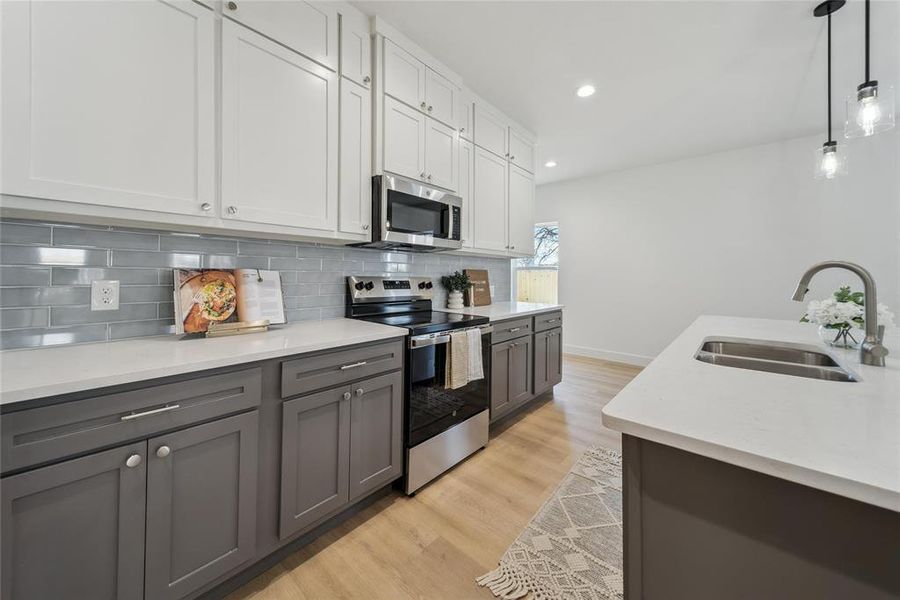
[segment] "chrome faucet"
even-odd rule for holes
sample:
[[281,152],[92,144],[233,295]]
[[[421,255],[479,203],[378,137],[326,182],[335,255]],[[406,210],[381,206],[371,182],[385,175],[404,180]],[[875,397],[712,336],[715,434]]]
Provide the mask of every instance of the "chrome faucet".
[[876,288],[874,280],[870,273],[864,268],[854,263],[843,261],[825,261],[812,266],[802,276],[793,295],[792,299],[801,302],[808,291],[808,287],[812,277],[820,271],[830,268],[839,268],[851,271],[856,274],[862,279],[864,287],[864,301],[865,337],[860,349],[860,359],[862,364],[874,366],[885,366],[885,358],[890,351],[882,344],[884,336],[885,327],[877,325],[877,311]]

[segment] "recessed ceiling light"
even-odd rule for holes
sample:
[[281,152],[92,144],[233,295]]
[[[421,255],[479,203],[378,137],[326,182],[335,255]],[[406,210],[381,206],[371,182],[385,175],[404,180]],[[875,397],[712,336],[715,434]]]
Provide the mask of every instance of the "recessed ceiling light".
[[548,160],[544,165],[545,167],[552,168],[557,166],[557,162],[553,160]]
[[583,98],[588,97],[594,94],[595,90],[594,86],[588,84],[582,86],[578,88],[576,92],[578,96]]

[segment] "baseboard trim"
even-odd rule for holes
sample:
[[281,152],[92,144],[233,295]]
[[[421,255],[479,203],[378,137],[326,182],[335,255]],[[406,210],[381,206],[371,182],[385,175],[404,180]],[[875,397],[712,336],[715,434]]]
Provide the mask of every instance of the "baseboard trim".
[[563,350],[564,353],[580,356],[600,359],[643,367],[647,365],[652,361],[654,357],[620,352],[595,348],[573,345],[564,345]]

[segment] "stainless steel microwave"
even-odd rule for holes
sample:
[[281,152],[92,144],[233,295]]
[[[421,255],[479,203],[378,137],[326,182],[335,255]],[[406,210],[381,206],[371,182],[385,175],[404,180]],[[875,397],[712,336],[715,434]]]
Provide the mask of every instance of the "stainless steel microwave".
[[390,174],[373,176],[372,242],[353,245],[376,248],[429,252],[461,248],[462,198],[414,180]]

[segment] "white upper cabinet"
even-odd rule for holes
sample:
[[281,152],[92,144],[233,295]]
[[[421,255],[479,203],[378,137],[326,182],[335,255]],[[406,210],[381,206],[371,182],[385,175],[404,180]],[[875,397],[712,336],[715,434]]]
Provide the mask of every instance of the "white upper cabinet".
[[507,232],[507,201],[508,163],[506,159],[476,146],[475,151],[473,172],[474,176],[473,197],[474,247],[478,249],[504,252],[508,251]]
[[430,116],[454,128],[458,119],[457,114],[459,110],[458,103],[459,90],[452,82],[430,68],[427,68],[425,94],[426,110]]
[[461,138],[469,141],[473,141],[474,125],[474,98],[470,91],[463,89],[460,94],[459,110],[457,116],[457,128]]
[[307,2],[300,0],[235,0],[223,2],[223,14],[331,69],[336,71],[338,67],[338,14],[335,4],[327,2]]
[[510,165],[509,170],[508,207],[509,221],[508,225],[510,253],[525,256],[534,254],[534,235],[535,207],[534,184],[533,176],[526,171],[514,165]]
[[416,107],[421,110],[427,110],[425,99],[426,74],[427,68],[422,62],[386,38],[384,44],[384,87],[385,93],[410,106]]
[[458,139],[455,129],[431,119],[427,119],[425,131],[425,178],[429,184],[456,191],[458,182]]
[[470,141],[460,140],[459,145],[459,170],[457,194],[462,200],[462,228],[461,235],[463,247],[469,248],[473,247],[473,223],[474,213],[473,209],[474,161],[474,146]]
[[427,117],[419,111],[409,107],[391,98],[385,98],[384,109],[384,170],[415,179],[424,180],[427,176],[425,169],[425,142]]
[[509,159],[511,163],[520,167],[530,173],[534,173],[534,146],[529,135],[510,127],[508,141]]
[[370,231],[372,205],[371,200],[371,91],[342,77],[341,85],[340,150],[339,231],[351,234],[366,234]]
[[369,20],[366,16],[356,10],[344,9],[341,15],[341,75],[367,88],[371,88],[371,50]]
[[303,228],[335,231],[337,226],[338,180],[338,117],[339,95],[337,74],[239,25],[226,20],[222,24],[222,218]]
[[191,215],[213,214],[215,200],[215,72],[214,13],[190,1],[147,1],[139,2],[1,2],[2,42],[2,193],[96,205]]
[[474,109],[475,121],[474,144],[505,158],[508,154],[508,124],[505,118],[476,102]]

